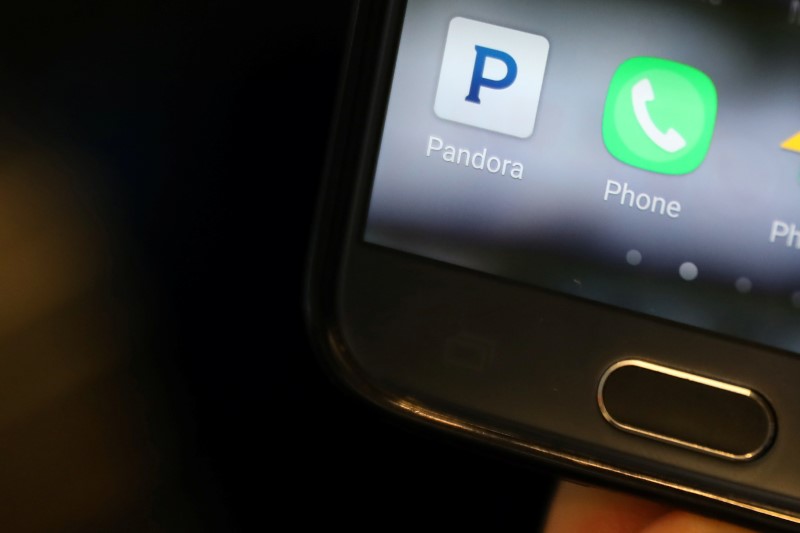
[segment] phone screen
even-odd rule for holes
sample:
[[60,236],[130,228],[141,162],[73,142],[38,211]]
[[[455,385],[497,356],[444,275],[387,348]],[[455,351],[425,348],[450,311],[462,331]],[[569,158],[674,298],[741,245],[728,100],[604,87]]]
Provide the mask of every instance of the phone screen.
[[369,243],[800,354],[800,62],[796,56],[800,33],[800,0],[753,2],[683,0],[665,1],[441,1],[409,0],[404,18],[364,234]]

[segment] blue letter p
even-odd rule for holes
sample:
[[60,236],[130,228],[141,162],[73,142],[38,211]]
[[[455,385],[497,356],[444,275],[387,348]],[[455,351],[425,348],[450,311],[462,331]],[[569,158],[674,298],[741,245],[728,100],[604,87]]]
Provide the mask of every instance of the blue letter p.
[[[475,103],[480,104],[480,100],[479,95],[481,87],[485,87],[493,89],[503,89],[509,87],[515,80],[517,73],[517,65],[513,58],[507,53],[502,51],[476,45],[476,57],[469,94],[467,95],[466,100]],[[488,79],[483,77],[485,63],[487,56],[503,62],[506,66],[507,71],[505,77],[499,80]]]

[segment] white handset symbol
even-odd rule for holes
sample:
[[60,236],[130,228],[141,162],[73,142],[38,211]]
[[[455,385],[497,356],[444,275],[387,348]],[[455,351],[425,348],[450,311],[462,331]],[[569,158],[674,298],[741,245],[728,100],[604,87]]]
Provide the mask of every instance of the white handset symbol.
[[649,79],[645,78],[636,83],[632,89],[631,96],[635,117],[647,136],[660,148],[665,151],[670,153],[674,153],[684,148],[687,144],[685,140],[675,129],[671,128],[664,132],[658,129],[653,121],[647,108],[647,103],[653,101],[655,97],[652,85]]

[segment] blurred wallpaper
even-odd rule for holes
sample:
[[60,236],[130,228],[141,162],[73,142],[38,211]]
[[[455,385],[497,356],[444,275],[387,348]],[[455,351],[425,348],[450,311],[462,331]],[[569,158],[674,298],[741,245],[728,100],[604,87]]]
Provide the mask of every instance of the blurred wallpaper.
[[[567,2],[430,2],[410,1],[398,53],[365,232],[368,242],[800,353],[800,233],[791,236],[800,225],[800,156],[781,145],[800,130],[800,69],[792,50],[800,32],[787,2],[756,7],[746,2],[712,3],[689,0],[648,2],[571,0]],[[605,106],[616,71],[632,58],[657,58],[699,69],[716,89],[716,120],[708,152],[698,167],[676,174],[659,173],[624,163],[610,153],[604,135]],[[523,66],[515,67],[513,85],[502,59],[476,59],[475,46],[488,47],[507,33],[534,43],[517,45],[517,55],[541,46],[544,55],[527,60],[544,71],[540,81],[521,81]],[[532,112],[515,103],[506,123],[522,115],[535,117],[535,127],[526,135],[504,132],[497,122],[476,123],[481,105],[504,110],[502,100],[517,83],[527,83],[525,94],[541,94]],[[656,112],[671,90],[654,82],[655,92],[646,109]],[[664,130],[679,118],[664,111],[654,119]],[[466,102],[475,89],[476,75],[481,83],[481,102]],[[461,55],[449,51],[456,39],[466,39]]]

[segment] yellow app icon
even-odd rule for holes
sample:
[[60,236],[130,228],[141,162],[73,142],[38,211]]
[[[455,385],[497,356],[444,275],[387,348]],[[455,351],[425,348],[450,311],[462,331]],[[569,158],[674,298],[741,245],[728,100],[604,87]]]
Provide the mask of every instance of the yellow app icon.
[[792,151],[800,153],[800,131],[794,135],[787,139],[781,144],[781,148],[786,149],[784,150]]

